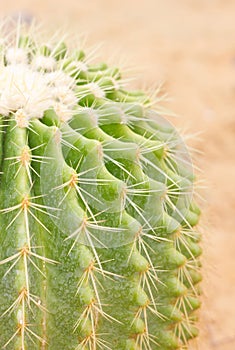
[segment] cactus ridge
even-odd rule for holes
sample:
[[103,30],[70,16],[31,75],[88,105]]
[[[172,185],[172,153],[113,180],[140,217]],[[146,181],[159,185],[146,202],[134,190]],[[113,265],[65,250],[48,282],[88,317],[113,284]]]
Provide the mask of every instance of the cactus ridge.
[[142,91],[127,91],[119,69],[105,64],[91,64],[83,50],[69,50],[61,39],[46,45],[18,23],[15,37],[4,41],[0,48],[0,118],[1,195],[0,218],[1,222],[0,241],[0,348],[12,350],[100,350],[161,350],[187,349],[189,341],[197,336],[197,310],[200,306],[200,235],[196,228],[200,213],[192,195],[195,178],[186,147],[175,129],[152,109],[152,100]]

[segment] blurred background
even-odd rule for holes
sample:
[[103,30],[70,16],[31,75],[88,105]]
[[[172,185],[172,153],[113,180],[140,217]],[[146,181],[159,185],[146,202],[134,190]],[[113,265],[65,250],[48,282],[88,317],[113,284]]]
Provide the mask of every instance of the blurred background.
[[101,59],[113,62],[126,62],[126,67],[133,67],[132,73],[137,79],[130,84],[137,88],[148,87],[155,88],[163,83],[163,91],[168,93],[168,100],[163,102],[167,109],[174,111],[179,117],[169,119],[173,124],[195,136],[188,142],[204,154],[195,154],[196,163],[202,170],[198,177],[204,180],[203,185],[207,188],[200,190],[206,200],[201,204],[203,208],[202,229],[204,236],[204,260],[203,307],[201,313],[201,335],[197,346],[192,349],[207,350],[235,350],[235,184],[235,0],[229,0],[112,0],[33,0],[29,1],[17,0],[0,1],[0,16],[16,14],[20,11],[59,26],[68,25],[72,31],[87,37],[87,46],[103,44],[99,51]]

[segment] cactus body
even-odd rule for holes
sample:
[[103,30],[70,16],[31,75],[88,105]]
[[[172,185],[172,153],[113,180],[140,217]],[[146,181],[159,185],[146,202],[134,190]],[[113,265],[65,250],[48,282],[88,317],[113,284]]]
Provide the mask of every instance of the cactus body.
[[188,341],[197,335],[196,312],[200,305],[198,283],[201,279],[199,258],[201,251],[199,244],[200,236],[194,227],[198,221],[200,212],[191,196],[194,178],[185,147],[173,127],[158,116],[150,107],[151,100],[142,92],[129,92],[124,89],[120,71],[105,64],[95,65],[88,64],[83,51],[69,51],[62,42],[53,46],[36,44],[29,36],[20,36],[18,30],[14,46],[7,44],[1,47],[0,87],[1,139],[1,182],[0,187],[1,201],[0,218],[1,222],[0,241],[0,347],[11,350],[94,350],[103,349],[124,350],[187,349]]

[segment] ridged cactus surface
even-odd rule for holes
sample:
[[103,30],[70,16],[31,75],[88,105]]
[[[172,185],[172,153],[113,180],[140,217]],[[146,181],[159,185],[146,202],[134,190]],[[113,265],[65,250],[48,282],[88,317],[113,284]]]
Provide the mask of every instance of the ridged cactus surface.
[[69,50],[62,41],[41,45],[32,32],[20,34],[19,25],[15,32],[3,38],[0,50],[1,175],[0,198],[0,347],[9,350],[159,350],[188,349],[188,341],[197,335],[197,310],[200,305],[198,283],[201,279],[199,257],[201,253],[200,238],[196,228],[200,213],[192,197],[194,177],[187,151],[175,129],[155,112],[147,95],[138,91],[126,91],[119,69],[103,64],[92,64],[82,50]]

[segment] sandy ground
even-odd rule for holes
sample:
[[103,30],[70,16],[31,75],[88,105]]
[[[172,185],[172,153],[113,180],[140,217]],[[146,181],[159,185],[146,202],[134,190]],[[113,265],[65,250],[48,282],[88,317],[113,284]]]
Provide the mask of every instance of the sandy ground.
[[58,21],[62,22],[66,19],[75,26],[77,32],[88,34],[88,44],[103,42],[102,58],[113,56],[120,63],[120,57],[128,62],[129,67],[140,67],[135,86],[156,86],[161,82],[165,82],[164,89],[168,91],[170,97],[167,107],[181,116],[170,120],[176,125],[193,133],[203,132],[200,138],[195,138],[191,143],[205,154],[196,157],[196,162],[202,169],[201,179],[205,180],[206,189],[201,190],[207,202],[202,204],[204,211],[202,228],[204,232],[204,305],[201,314],[201,335],[198,346],[199,350],[235,350],[235,237],[234,233],[235,199],[235,21],[235,0],[229,0],[121,0],[117,1],[107,0],[64,0],[58,1],[39,0],[24,1],[2,0],[0,4],[1,14],[24,9],[42,18],[49,18],[51,22]]

